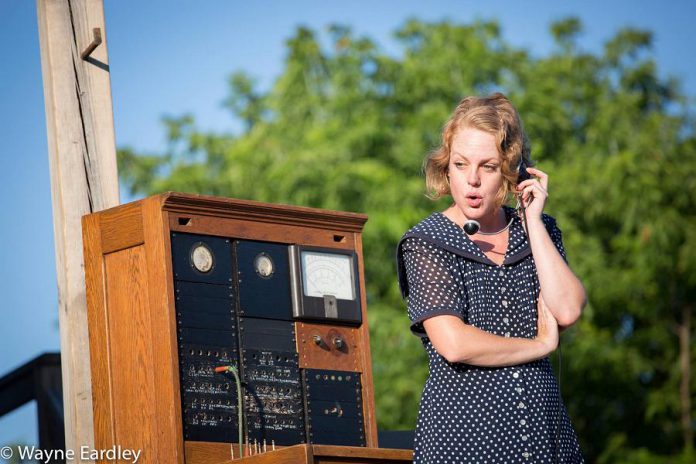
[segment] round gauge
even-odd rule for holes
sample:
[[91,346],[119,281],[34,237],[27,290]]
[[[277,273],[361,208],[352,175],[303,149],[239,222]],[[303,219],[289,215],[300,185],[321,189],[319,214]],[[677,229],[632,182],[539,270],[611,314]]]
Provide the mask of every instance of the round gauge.
[[254,262],[254,268],[256,272],[260,277],[265,278],[269,278],[273,275],[274,271],[274,264],[270,256],[265,253],[260,253],[255,257]]
[[199,272],[203,273],[207,273],[211,271],[214,265],[214,258],[212,252],[208,246],[201,242],[197,242],[192,247],[190,255],[190,260],[193,268]]

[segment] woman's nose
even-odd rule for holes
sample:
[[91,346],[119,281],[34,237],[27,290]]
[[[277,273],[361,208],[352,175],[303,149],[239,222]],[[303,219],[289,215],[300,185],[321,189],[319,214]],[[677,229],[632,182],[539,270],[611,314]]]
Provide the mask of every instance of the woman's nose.
[[467,174],[467,183],[473,186],[478,186],[480,183],[480,179],[477,168],[473,166],[471,166]]

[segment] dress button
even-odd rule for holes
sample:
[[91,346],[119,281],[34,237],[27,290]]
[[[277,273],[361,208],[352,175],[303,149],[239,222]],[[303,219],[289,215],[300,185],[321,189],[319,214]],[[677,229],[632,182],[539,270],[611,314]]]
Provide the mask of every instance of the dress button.
[[504,287],[500,287],[500,292],[503,293],[505,292],[506,288]]
[[505,334],[505,338],[510,338],[510,334],[511,336],[510,332],[506,332]]
[[526,420],[525,419],[521,419],[520,422],[521,425],[525,425],[526,424]]
[[513,378],[517,379],[519,377],[519,373],[518,372],[514,372],[513,374]]
[[507,308],[508,306],[508,301],[503,299],[501,303],[504,308]]
[[525,404],[523,402],[519,402],[517,406],[518,409],[523,409],[525,408]]
[[501,270],[499,270],[499,274],[500,276],[504,276],[504,272],[501,268]]
[[523,441],[527,441],[528,437],[527,435],[522,435],[521,438]]
[[509,324],[509,318],[505,317],[504,316],[503,321],[505,324]]
[[522,456],[527,459],[530,457],[530,453],[526,452],[524,452],[523,451]]
[[516,387],[515,389],[517,393],[521,393],[525,390],[524,389],[520,387]]

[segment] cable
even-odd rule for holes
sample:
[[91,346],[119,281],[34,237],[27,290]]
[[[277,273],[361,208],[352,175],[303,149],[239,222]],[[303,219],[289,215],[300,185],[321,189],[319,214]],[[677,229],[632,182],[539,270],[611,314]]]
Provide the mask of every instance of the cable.
[[561,418],[561,413],[563,405],[561,393],[561,385],[562,363],[561,341],[559,333],[558,356],[558,377],[559,399],[558,420],[557,424],[556,443],[556,459],[557,463],[560,463],[560,440]]
[[243,429],[242,425],[243,403],[243,399],[241,387],[241,383],[238,372],[236,367],[232,366],[220,366],[215,368],[215,373],[232,373],[235,379],[237,389],[238,403],[238,441],[239,447],[240,457],[243,457]]
[[[562,358],[560,333],[559,332],[558,345],[557,349],[558,351],[558,361],[559,365],[558,380],[558,393],[559,397],[558,404],[558,415],[556,431],[556,462],[560,464],[560,434],[562,415],[561,379],[562,369]],[[517,197],[518,204],[517,209],[520,213],[523,226],[529,242],[529,234],[526,215],[526,209],[519,193]],[[532,282],[532,288],[534,288],[534,282]],[[531,249],[531,242],[528,243]],[[532,302],[536,301],[533,297]],[[538,281],[538,274],[537,276],[537,283]],[[540,283],[539,284],[539,288],[541,288]]]

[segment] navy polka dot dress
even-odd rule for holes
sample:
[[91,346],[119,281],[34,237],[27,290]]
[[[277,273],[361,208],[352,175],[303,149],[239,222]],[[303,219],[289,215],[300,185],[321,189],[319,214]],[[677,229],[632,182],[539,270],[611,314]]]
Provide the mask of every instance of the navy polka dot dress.
[[[429,375],[422,394],[417,423],[414,456],[415,464],[476,463],[584,463],[575,433],[560,398],[558,385],[548,358],[510,367],[482,367],[459,363],[450,363],[437,353],[425,332],[422,322],[431,317],[445,314],[458,316],[466,323],[499,336],[532,338],[536,336],[537,300],[539,285],[531,252],[521,221],[512,208],[504,207],[510,224],[507,252],[502,266],[496,265],[471,241],[463,230],[441,213],[434,213],[407,232],[400,241],[397,250],[399,281],[403,296],[407,298],[411,330],[420,337],[429,357]],[[544,215],[544,223],[556,247],[565,259],[561,233],[552,217]]]

